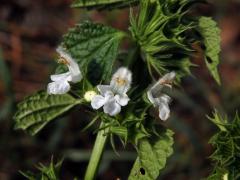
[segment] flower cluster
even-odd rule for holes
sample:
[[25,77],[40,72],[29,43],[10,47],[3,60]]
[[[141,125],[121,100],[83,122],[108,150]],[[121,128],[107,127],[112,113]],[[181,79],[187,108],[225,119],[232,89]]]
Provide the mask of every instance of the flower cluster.
[[127,94],[126,94],[130,87],[132,79],[132,73],[126,68],[121,66],[113,76],[111,80],[110,85],[98,85],[97,87],[101,95],[96,95],[92,100],[91,104],[93,108],[94,109],[98,109],[102,107],[103,107],[105,113],[111,115],[109,116],[113,116],[121,112],[121,106],[125,106],[127,105],[129,100],[130,100]]
[[[103,107],[103,111],[111,116],[115,116],[121,112],[121,107],[126,106],[130,100],[127,93],[131,87],[132,79],[132,73],[128,68],[124,67],[120,67],[113,75],[109,85],[98,85],[97,88],[100,94],[98,94],[94,91],[87,91],[84,96],[84,97],[87,102],[91,102],[91,105],[93,109],[97,110]],[[53,82],[49,83],[47,90],[49,94],[62,94],[67,93],[70,89],[70,82],[75,83],[81,81],[82,75],[79,67],[76,61],[68,54],[64,48],[60,47],[56,49],[60,56],[59,62],[67,65],[69,71],[65,73],[55,75],[51,75],[51,79]],[[170,72],[158,80],[147,92],[147,97],[154,107],[158,107],[159,111],[159,118],[164,121],[168,119],[170,115],[170,111],[169,104],[171,100],[170,96],[163,93],[163,87],[172,88],[172,84],[176,76],[175,72]]]

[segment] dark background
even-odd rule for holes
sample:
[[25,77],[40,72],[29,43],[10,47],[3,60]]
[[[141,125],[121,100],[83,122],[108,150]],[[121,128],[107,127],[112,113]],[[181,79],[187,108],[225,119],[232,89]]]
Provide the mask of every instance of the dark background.
[[[13,114],[16,109],[16,103],[20,101],[26,96],[31,94],[40,89],[45,89],[50,75],[54,70],[56,64],[54,60],[57,55],[55,51],[56,46],[61,42],[62,35],[67,32],[68,28],[85,19],[90,19],[110,25],[127,31],[128,21],[128,9],[123,10],[105,11],[100,12],[94,11],[89,12],[69,7],[71,0],[0,0],[0,47],[1,51],[0,68],[0,180],[19,179],[24,179],[17,170],[29,170],[36,171],[34,166],[39,162],[48,164],[53,154],[55,161],[65,156],[60,179],[68,180],[77,177],[82,179],[95,137],[90,130],[86,132],[80,131],[89,121],[82,109],[77,108],[68,116],[54,121],[48,125],[37,136],[32,137],[21,131],[13,131]],[[183,80],[182,87],[176,91],[172,105],[172,116],[166,125],[175,131],[175,153],[168,161],[167,166],[163,172],[160,179],[173,180],[197,180],[207,176],[211,172],[212,166],[208,157],[213,151],[207,140],[218,130],[206,117],[216,108],[223,113],[227,113],[231,119],[240,106],[240,6],[240,1],[228,0],[215,0],[209,5],[200,6],[194,10],[198,13],[214,17],[218,22],[222,32],[222,47],[221,62],[219,69],[223,84],[219,87],[210,76],[200,55],[192,60],[201,67],[193,69],[194,77],[188,77]],[[120,178],[126,180],[136,155],[132,145],[125,150],[119,145],[120,157],[115,156],[109,144],[100,168],[99,179],[108,180]]]

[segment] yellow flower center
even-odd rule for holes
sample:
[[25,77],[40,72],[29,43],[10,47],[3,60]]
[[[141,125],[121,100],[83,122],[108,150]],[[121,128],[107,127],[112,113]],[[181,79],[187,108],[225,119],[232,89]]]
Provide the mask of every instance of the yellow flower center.
[[60,57],[58,61],[58,63],[66,65],[69,65],[69,63],[64,57]]
[[120,86],[122,86],[126,84],[128,82],[126,80],[119,77],[118,77],[115,79],[117,84]]
[[173,82],[169,80],[164,80],[160,81],[160,84],[163,85],[168,86],[172,86]]

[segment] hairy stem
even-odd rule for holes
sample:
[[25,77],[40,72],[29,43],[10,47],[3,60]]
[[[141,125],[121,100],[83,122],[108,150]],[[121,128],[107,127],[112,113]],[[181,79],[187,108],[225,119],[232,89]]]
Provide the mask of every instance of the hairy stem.
[[[106,131],[106,129],[102,129],[104,130],[100,130],[97,135],[93,149],[88,166],[86,172],[84,179],[85,180],[91,180],[95,179],[96,173],[97,175],[99,165],[103,152],[107,138]],[[100,126],[100,128],[104,127],[104,123],[102,122]]]

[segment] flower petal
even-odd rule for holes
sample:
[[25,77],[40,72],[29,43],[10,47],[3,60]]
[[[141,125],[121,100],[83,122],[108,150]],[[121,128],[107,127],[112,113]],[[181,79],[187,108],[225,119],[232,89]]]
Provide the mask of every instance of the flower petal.
[[70,89],[70,84],[66,81],[54,81],[56,82],[52,82],[48,84],[47,90],[48,94],[63,94],[67,93]]
[[59,53],[62,58],[67,61],[67,65],[72,78],[73,79],[69,80],[75,83],[81,81],[82,77],[81,70],[80,72],[79,66],[76,61],[76,59],[75,61],[69,53],[68,55],[68,52],[61,46],[59,46],[56,51]]
[[76,62],[69,53],[68,53],[66,49],[61,46],[59,46],[56,50],[59,54],[61,58],[62,58],[67,61],[67,64],[74,67],[78,67],[78,64]]
[[118,112],[119,114],[121,110],[121,106],[116,102],[114,98],[113,98],[105,104],[103,108],[105,113],[111,115],[109,116],[114,116],[118,114]]
[[131,83],[132,79],[132,74],[130,70],[124,67],[122,67],[118,69],[114,74],[110,83],[110,85],[112,89],[115,92],[113,93],[122,94],[126,94],[127,92],[130,88]]
[[173,70],[172,72],[166,74],[161,78],[160,79],[158,82],[158,83],[172,87],[171,86],[171,85],[176,76],[176,74]]
[[114,97],[114,95],[112,91],[107,91],[105,94],[106,101],[109,101],[113,99]]
[[106,98],[100,95],[96,95],[92,98],[91,105],[93,109],[98,109],[102,107],[106,102]]
[[161,101],[167,104],[169,104],[171,101],[171,97],[165,94],[164,94],[160,97],[161,99]]
[[56,50],[58,54],[62,57],[67,60],[71,58],[71,56],[65,51],[67,51],[66,48],[62,47],[63,46],[58,46]]
[[105,95],[108,91],[111,91],[111,87],[108,85],[98,85],[97,88],[101,94],[101,95]]
[[115,95],[116,102],[122,106],[126,106],[128,103],[130,99],[129,98],[126,94],[122,95]]
[[168,104],[163,103],[159,105],[159,118],[164,121],[165,121],[169,118],[170,114],[170,110]]
[[174,74],[173,72],[174,76],[172,74],[171,76],[169,72],[168,74],[167,74],[160,79],[151,87],[149,91],[151,91],[153,97],[156,98],[162,95],[162,93],[165,87],[166,88],[171,88],[172,86],[173,79],[169,79],[173,77],[174,79],[175,75],[175,72]]
[[147,92],[147,96],[150,102],[151,102],[155,107],[157,103],[156,98],[153,97],[152,92],[153,91],[149,90]]
[[67,73],[57,74],[51,75],[50,78],[52,81],[60,81],[58,82],[63,81],[71,81],[71,76],[70,72],[65,72]]
[[71,73],[72,80],[70,80],[74,83],[80,82],[82,79],[82,75],[80,71],[76,72],[74,72],[74,73],[70,71]]
[[77,63],[72,64],[74,63],[70,64],[69,67],[68,65],[69,71],[71,74],[72,80],[70,80],[74,83],[80,82],[82,80],[82,76],[81,72]]
[[171,101],[171,97],[165,94],[161,95],[159,98],[155,98],[157,105],[159,105],[163,103],[165,104],[169,104]]

